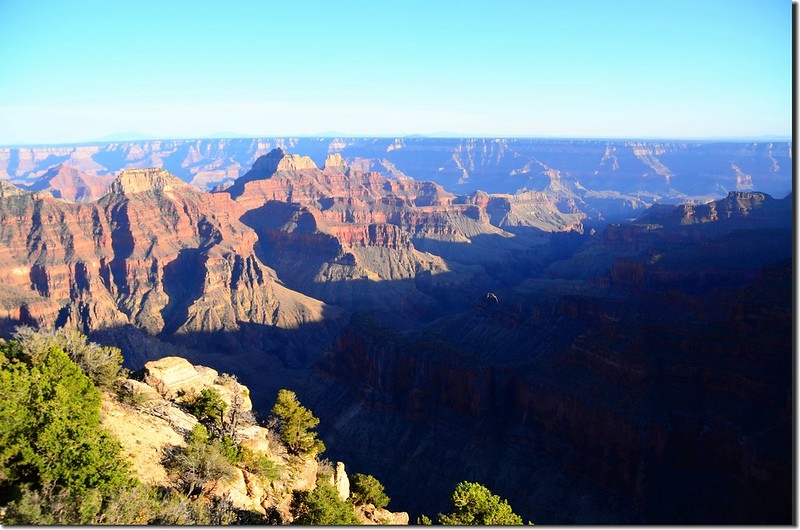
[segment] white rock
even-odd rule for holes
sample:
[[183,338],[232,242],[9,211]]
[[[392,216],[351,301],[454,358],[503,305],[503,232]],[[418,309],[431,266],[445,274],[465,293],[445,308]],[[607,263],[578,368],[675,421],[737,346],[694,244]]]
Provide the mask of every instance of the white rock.
[[334,472],[334,486],[341,500],[346,500],[350,495],[350,482],[345,470],[345,465],[341,462],[337,462]]

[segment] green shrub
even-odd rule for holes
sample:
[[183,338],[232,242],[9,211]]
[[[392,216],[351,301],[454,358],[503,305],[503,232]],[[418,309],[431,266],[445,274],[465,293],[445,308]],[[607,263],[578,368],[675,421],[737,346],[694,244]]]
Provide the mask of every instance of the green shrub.
[[236,466],[242,461],[242,457],[243,449],[240,445],[235,443],[232,439],[226,436],[224,436],[215,442],[222,454],[223,454],[230,464]]
[[[112,505],[98,522],[111,525],[141,525],[145,524],[162,526],[185,525],[212,525],[241,523],[242,519],[232,506],[229,499],[209,499],[201,496],[196,499],[191,499],[174,491],[157,487],[140,486],[122,494],[116,502]],[[251,523],[257,522],[254,518]]]
[[451,499],[455,510],[450,514],[438,514],[439,524],[446,525],[480,525],[484,526],[505,525],[523,525],[522,520],[520,516],[513,513],[512,509],[506,500],[502,500],[483,485],[464,481],[457,485],[452,495]]
[[335,488],[326,482],[318,482],[314,490],[310,492],[294,490],[291,505],[291,512],[294,518],[293,524],[298,525],[357,525],[359,522],[350,503],[341,500]]
[[208,483],[212,481],[230,478],[233,474],[234,470],[228,458],[221,450],[221,444],[210,438],[204,428],[198,424],[189,435],[189,440],[186,447],[181,450],[169,462],[170,466],[176,470],[178,477],[178,481],[188,495],[202,488]]
[[218,393],[209,388],[202,390],[199,394],[191,398],[184,400],[184,405],[189,413],[195,416],[202,422],[221,430],[227,404]]
[[206,444],[211,440],[211,436],[205,426],[198,422],[193,428],[188,435],[187,439],[187,443],[191,444],[195,443]]
[[107,432],[100,427],[100,393],[92,382],[59,346],[53,345],[50,335],[40,336],[32,331],[18,334],[19,339],[0,346],[0,478],[0,501],[10,503],[6,521],[21,524],[90,524],[119,492],[136,484],[129,465],[121,456],[121,445]]
[[54,488],[50,485],[41,489],[31,489],[27,484],[21,487],[21,496],[9,505],[3,521],[6,525],[60,525],[91,524],[100,513],[103,501],[102,496],[97,490],[89,490],[79,494],[64,488]]
[[355,473],[350,480],[350,489],[353,502],[358,505],[368,504],[372,504],[377,508],[385,508],[391,499],[384,493],[384,487],[374,476],[357,473]]
[[103,346],[89,342],[86,336],[76,330],[66,329],[59,329],[52,331],[35,330],[29,327],[20,327],[15,330],[14,337],[21,345],[22,353],[31,360],[31,364],[38,364],[37,358],[45,352],[54,347],[58,348],[65,352],[69,357],[96,386],[102,388],[109,388],[120,373],[123,360],[123,356],[118,348]]
[[256,474],[270,481],[276,481],[279,477],[279,469],[275,463],[262,453],[257,453],[247,448],[242,448],[242,466],[248,471]]

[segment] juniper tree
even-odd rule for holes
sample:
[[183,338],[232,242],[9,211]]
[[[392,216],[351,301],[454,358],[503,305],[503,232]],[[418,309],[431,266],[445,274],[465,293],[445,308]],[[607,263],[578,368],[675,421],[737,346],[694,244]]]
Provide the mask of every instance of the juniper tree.
[[281,389],[278,393],[277,399],[272,409],[272,413],[278,421],[279,437],[290,453],[297,455],[304,454],[321,454],[325,449],[324,443],[317,438],[317,433],[312,430],[319,424],[319,419],[315,417],[311,411],[300,404],[294,392],[286,389]]
[[454,509],[451,514],[438,514],[438,522],[443,525],[479,525],[484,526],[507,525],[523,525],[522,518],[513,512],[511,507],[506,500],[501,500],[499,496],[495,495],[487,488],[481,484],[464,481],[457,485],[451,497]]
[[356,472],[350,480],[350,484],[351,496],[355,504],[371,504],[378,508],[383,508],[387,506],[390,500],[384,491],[384,487],[374,476],[357,473]]

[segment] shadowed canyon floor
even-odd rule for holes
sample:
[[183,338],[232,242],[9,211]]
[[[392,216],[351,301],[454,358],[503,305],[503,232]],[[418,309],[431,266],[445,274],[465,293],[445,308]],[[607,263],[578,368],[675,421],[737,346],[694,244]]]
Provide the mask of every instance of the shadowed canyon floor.
[[[123,171],[99,200],[78,204],[0,182],[0,326],[5,335],[17,324],[74,326],[124,350],[128,366],[139,368],[149,359],[175,354],[237,376],[250,388],[255,408],[265,413],[279,388],[291,386],[319,417],[330,458],[347,461],[352,471],[373,474],[385,485],[394,509],[431,515],[446,508],[448,494],[459,480],[480,481],[510,502],[518,514],[537,523],[788,523],[791,516],[792,196],[686,187],[684,174],[697,158],[682,159],[674,153],[689,151],[709,162],[720,147],[603,145],[608,189],[624,195],[642,190],[613,182],[613,168],[637,161],[653,170],[649,176],[685,189],[670,199],[716,193],[718,200],[706,204],[646,206],[640,199],[577,191],[574,168],[571,183],[545,159],[575,160],[601,143],[535,143],[538,168],[528,176],[548,181],[540,191],[458,192],[435,183],[410,180],[396,169],[419,159],[401,154],[413,141],[391,149],[377,141],[387,160],[346,162],[339,154],[326,155],[321,170],[311,158],[270,150],[231,186],[208,194],[159,168]],[[468,176],[477,180],[482,159],[516,160],[522,148],[510,142],[453,144],[474,159]],[[783,187],[779,146],[726,147],[745,157],[773,156],[771,191]],[[634,222],[603,223],[633,205]],[[751,186],[742,176],[729,190]],[[92,153],[95,160],[125,150]],[[739,172],[757,173],[739,160]]]

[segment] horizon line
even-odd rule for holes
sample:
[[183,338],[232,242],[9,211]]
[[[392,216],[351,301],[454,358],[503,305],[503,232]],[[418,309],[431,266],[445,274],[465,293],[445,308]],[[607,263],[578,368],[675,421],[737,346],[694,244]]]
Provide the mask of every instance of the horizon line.
[[428,139],[451,140],[487,139],[544,140],[597,141],[701,142],[738,143],[793,142],[793,135],[776,135],[700,137],[640,136],[575,136],[555,135],[551,136],[541,135],[459,135],[455,133],[411,134],[392,135],[388,134],[366,135],[354,135],[326,132],[321,134],[279,135],[225,135],[157,137],[144,134],[142,138],[105,139],[55,142],[17,142],[0,144],[0,148],[66,147],[73,146],[105,145],[119,143],[130,143],[164,141],[202,141],[225,140],[297,139],[303,138],[324,139]]

